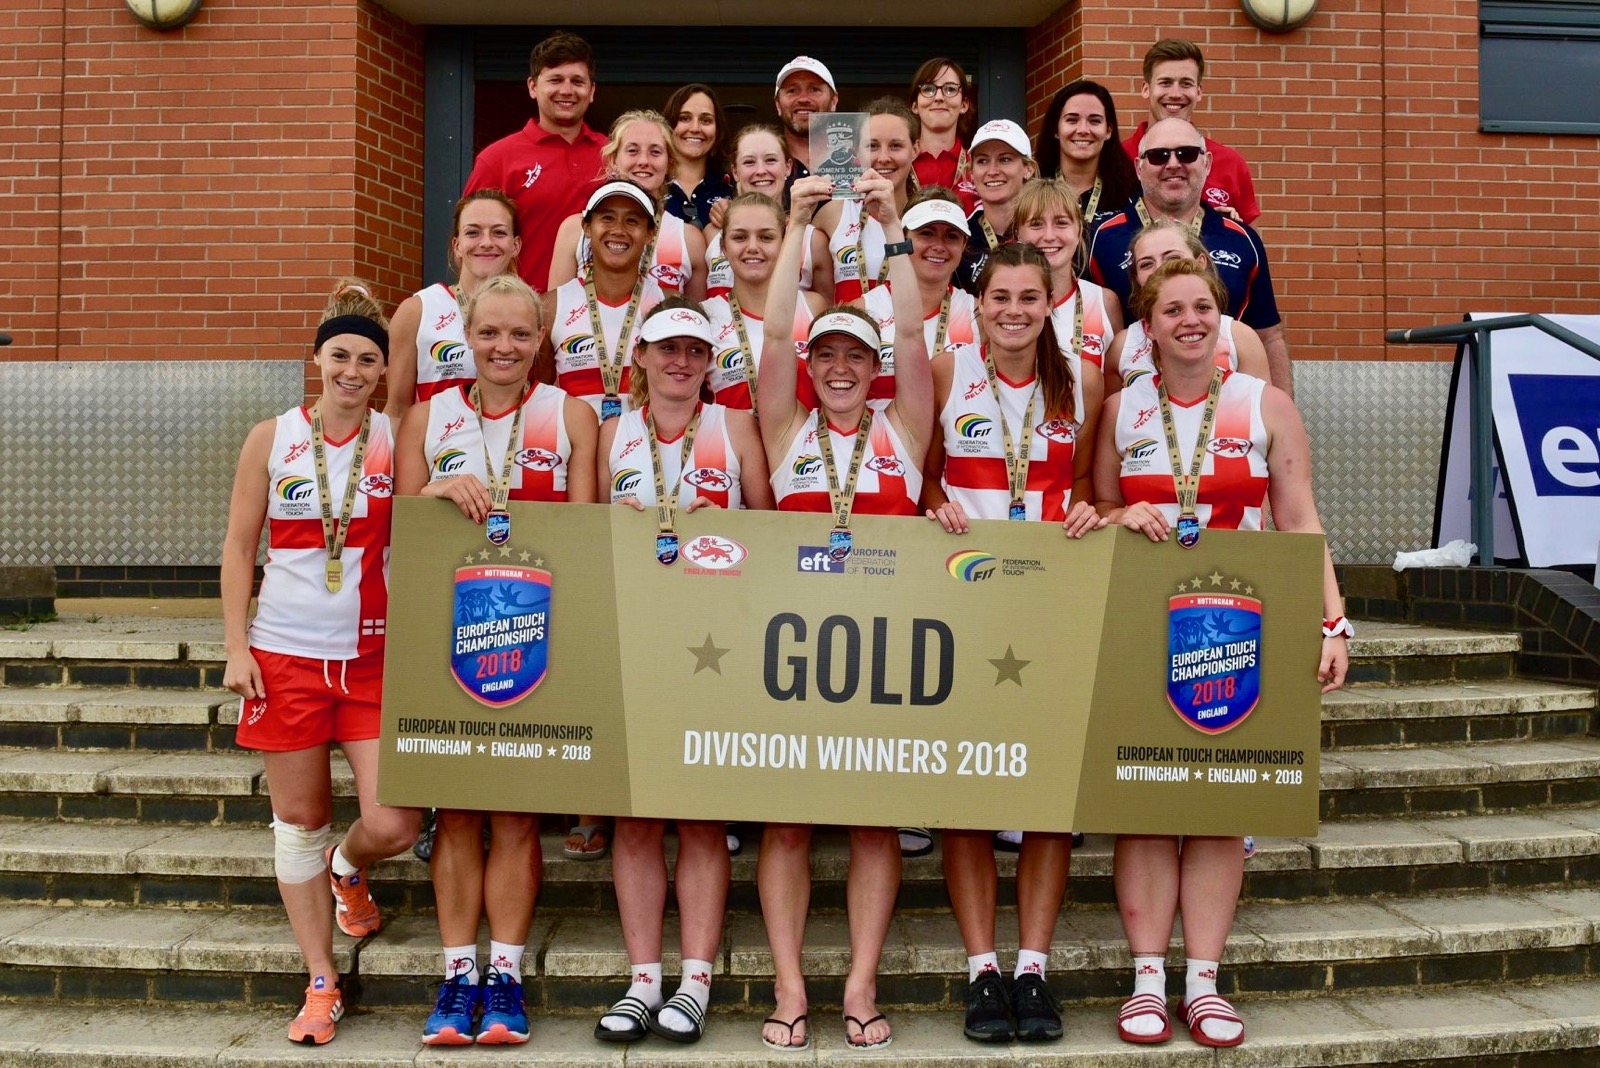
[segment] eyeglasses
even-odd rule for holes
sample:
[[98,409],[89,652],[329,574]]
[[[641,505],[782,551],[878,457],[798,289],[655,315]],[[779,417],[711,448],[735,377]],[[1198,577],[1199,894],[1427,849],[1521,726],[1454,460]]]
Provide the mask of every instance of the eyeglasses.
[[940,84],[926,83],[918,86],[918,92],[921,97],[932,100],[936,95],[941,95],[947,99],[955,99],[961,96],[963,92],[963,86],[958,83],[946,83]]
[[1142,156],[1150,165],[1159,167],[1166,165],[1171,156],[1175,155],[1180,164],[1188,165],[1194,163],[1204,151],[1203,147],[1187,145],[1174,148],[1153,148],[1143,151]]

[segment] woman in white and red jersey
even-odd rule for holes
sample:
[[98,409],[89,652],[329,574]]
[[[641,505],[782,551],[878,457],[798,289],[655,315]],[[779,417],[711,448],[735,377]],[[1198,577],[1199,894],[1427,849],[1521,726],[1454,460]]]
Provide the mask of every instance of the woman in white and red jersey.
[[[838,304],[817,317],[809,331],[807,370],[820,407],[811,411],[796,399],[797,362],[771,359],[762,362],[758,391],[759,421],[779,510],[817,513],[817,538],[826,535],[831,557],[843,561],[851,550],[851,514],[916,515],[921,486],[921,465],[934,424],[931,378],[922,332],[913,330],[901,339],[895,398],[880,410],[868,405],[867,396],[881,357],[878,327],[861,309]],[[779,1051],[809,1048],[808,1002],[801,962],[810,891],[811,825],[768,823],[762,839],[757,876],[764,920],[774,962],[776,1007],[763,1026],[763,1043]],[[852,1049],[880,1049],[892,1041],[890,1024],[877,1007],[876,974],[901,877],[900,845],[894,827],[852,827],[848,884],[851,965],[842,990],[846,1038]],[[767,308],[768,348],[785,345],[797,298],[794,278],[810,217],[829,194],[830,182],[823,176],[799,178],[791,189],[792,212]],[[871,171],[855,184],[864,205],[884,235],[897,317],[914,322],[920,314],[920,296],[891,181]]]
[[617,179],[604,184],[592,194],[582,214],[584,233],[594,251],[588,268],[581,276],[569,279],[544,295],[547,359],[541,361],[538,377],[556,384],[593,407],[604,424],[630,407],[631,361],[642,319],[665,296],[660,286],[639,265],[656,229],[654,205],[649,193],[632,180]]
[[[1090,500],[1090,448],[1100,400],[1098,382],[1078,373],[1051,325],[1052,265],[1037,247],[1021,241],[994,249],[978,277],[981,343],[937,355],[932,366],[939,427],[928,461],[927,514],[953,533],[966,533],[970,519],[1053,522],[1076,534],[1101,523]],[[969,829],[944,831],[943,860],[945,878],[968,957],[969,989],[964,1034],[977,1041],[1054,1040],[1063,1034],[1058,1002],[1046,984],[1046,965],[1066,886],[1072,846],[1071,833],[1028,833],[1021,842],[1017,873],[1019,950],[1009,997],[1000,971],[995,934],[998,874],[991,832]]]
[[[785,183],[791,166],[787,143],[780,130],[770,123],[753,123],[745,126],[735,135],[730,154],[732,176],[737,194],[761,193],[781,204]],[[731,201],[721,200],[711,206],[706,229],[708,274],[706,291],[708,298],[726,296],[732,288],[734,275],[729,257],[724,253],[723,234]],[[813,290],[819,295],[832,292],[832,272],[828,261],[814,265],[811,244],[808,240],[800,271],[801,290]]]
[[[660,523],[652,550],[663,565],[680,563],[675,515],[710,507],[771,509],[765,462],[752,414],[700,400],[712,357],[711,326],[698,305],[681,297],[668,297],[645,318],[634,355],[633,409],[600,427],[599,475],[610,486],[611,502],[657,513]],[[681,982],[671,998],[662,995],[662,944],[668,880],[664,843],[666,820],[617,817],[613,845],[613,879],[630,971],[630,986],[596,1023],[595,1038],[610,1042],[633,1042],[652,1032],[676,1043],[693,1043],[703,1034],[713,966],[722,931],[730,865],[723,821],[676,820],[679,847],[674,874],[680,923]],[[681,545],[681,566],[695,566],[705,552],[726,551],[714,536],[701,536]]]
[[[700,229],[665,211],[666,186],[677,165],[677,149],[672,130],[664,117],[652,110],[633,110],[620,115],[612,125],[608,142],[601,150],[602,180],[621,178],[635,182],[651,197],[654,226],[651,254],[644,267],[646,274],[666,293],[680,293],[700,300],[706,293],[706,243]],[[553,290],[582,274],[593,253],[593,241],[586,229],[587,212],[565,218],[558,231],[553,251],[548,285]]]
[[[826,257],[832,268],[834,302],[851,302],[887,280],[889,267],[884,254],[885,237],[881,225],[866,212],[860,199],[838,199],[818,209],[812,241],[814,259],[820,262]],[[894,191],[896,214],[902,218],[911,192],[917,187],[912,163],[917,155],[921,126],[917,115],[898,98],[883,97],[868,104],[865,140],[859,154],[869,173],[877,173],[889,181]]]
[[[732,276],[732,288],[729,295],[707,299],[703,307],[713,329],[713,361],[707,383],[717,404],[748,411],[753,410],[752,386],[759,384],[755,376],[763,353],[765,312],[770,282],[778,259],[784,234],[785,214],[777,201],[762,193],[745,193],[733,199],[725,210],[725,228],[718,240],[725,240]],[[793,320],[793,343],[782,350],[783,357],[798,356],[803,349],[811,323],[824,304],[821,297],[803,289]]]
[[[465,335],[473,351],[476,379],[424,401],[408,412],[397,439],[396,492],[450,500],[474,523],[493,525],[504,520],[507,501],[594,502],[597,422],[592,408],[552,385],[528,381],[545,330],[539,298],[514,274],[503,274],[480,284],[464,304]],[[436,1006],[426,1023],[422,1041],[430,1045],[504,1044],[526,1042],[528,1031],[522,991],[521,956],[528,937],[542,866],[535,814],[438,810],[431,866],[444,969]],[[487,914],[491,939],[487,964],[479,970],[476,946],[480,917]],[[482,844],[485,819],[491,831],[487,857]],[[473,1009],[482,1006],[482,1022],[474,1022]]]
[[[365,880],[368,865],[407,849],[417,836],[420,812],[379,805],[376,798],[394,446],[388,417],[369,408],[369,400],[384,372],[388,341],[382,309],[362,285],[345,281],[333,294],[317,330],[313,358],[323,385],[318,401],[257,424],[245,440],[236,474],[220,568],[226,660],[224,686],[242,697],[237,743],[261,751],[269,780],[277,883],[309,976],[304,1005],[287,1030],[291,1041],[322,1045],[332,1039],[344,1008],[332,948],[333,920],[352,938],[378,931],[381,920]],[[361,813],[337,846],[331,830],[332,792],[329,750],[336,743],[343,749],[356,781]],[[255,620],[247,622],[257,548],[264,525],[268,533],[268,549]]]
[[[1171,259],[1186,258],[1215,269],[1204,245],[1182,225],[1171,220],[1161,219],[1142,229],[1131,242],[1129,268],[1133,296],[1137,296],[1144,284],[1161,264]],[[1118,332],[1107,350],[1104,372],[1108,397],[1136,378],[1154,373],[1151,344],[1140,317],[1140,309],[1130,307],[1132,318],[1126,329]],[[1224,313],[1221,317],[1215,356],[1218,365],[1265,380],[1269,379],[1267,357],[1261,339],[1254,329]],[[1226,313],[1225,302],[1220,309]]]
[[516,204],[499,189],[483,189],[465,196],[456,203],[449,257],[452,267],[459,273],[456,285],[434,284],[405,299],[397,308],[390,326],[391,363],[388,375],[388,399],[384,410],[396,428],[411,405],[471,379],[476,371],[464,334],[460,307],[481,282],[501,274],[514,273],[521,246]]
[[1116,294],[1078,275],[1086,256],[1081,240],[1082,222],[1076,193],[1063,179],[1032,179],[1025,183],[1017,201],[1016,220],[1018,240],[1036,245],[1051,266],[1051,286],[1054,297],[1052,320],[1060,346],[1084,380],[1100,379],[1103,356],[1122,325],[1122,313]]
[[[943,351],[976,342],[976,302],[972,295],[952,285],[969,233],[966,215],[954,193],[942,186],[924,186],[909,197],[902,226],[913,247],[910,258],[917,281],[925,348],[930,358]],[[896,328],[891,287],[885,284],[850,303],[863,308],[879,326],[882,362],[869,393],[869,403],[880,406],[894,396],[895,368],[894,343]],[[806,387],[810,384],[802,380],[801,397],[810,407],[816,404]]]
[[[1218,366],[1216,348],[1225,291],[1214,270],[1195,260],[1180,257],[1158,267],[1134,298],[1153,348],[1154,374],[1131,381],[1105,404],[1095,468],[1098,507],[1106,518],[1163,543],[1176,528],[1181,544],[1192,545],[1202,529],[1262,530],[1262,504],[1269,498],[1275,525],[1282,531],[1322,532],[1312,492],[1309,441],[1291,397],[1266,381]],[[1121,1008],[1117,1028],[1124,1041],[1146,1044],[1170,1038],[1164,964],[1175,914],[1181,907],[1187,967],[1183,1013],[1192,1038],[1203,1046],[1228,1047],[1243,1041],[1243,1021],[1217,991],[1217,974],[1242,883],[1245,855],[1238,837],[1123,836],[1118,837],[1113,861],[1116,894],[1135,969],[1133,997]],[[1343,685],[1348,665],[1348,625],[1330,554],[1324,553],[1322,644],[1317,676],[1325,693]]]

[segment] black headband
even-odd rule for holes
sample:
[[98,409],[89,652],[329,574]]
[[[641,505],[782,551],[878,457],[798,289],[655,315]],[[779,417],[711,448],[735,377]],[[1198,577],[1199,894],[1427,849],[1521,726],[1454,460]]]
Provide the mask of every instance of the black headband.
[[346,334],[354,334],[375,342],[387,361],[388,353],[388,334],[375,321],[365,316],[356,314],[346,314],[331,318],[321,323],[317,330],[314,349],[319,351],[325,342],[335,336]]

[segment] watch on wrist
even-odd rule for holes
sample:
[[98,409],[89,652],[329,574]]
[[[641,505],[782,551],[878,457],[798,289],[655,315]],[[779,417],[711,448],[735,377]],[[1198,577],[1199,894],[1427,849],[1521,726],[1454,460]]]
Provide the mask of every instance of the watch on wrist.
[[908,255],[912,253],[913,247],[912,243],[909,239],[905,239],[898,242],[885,244],[883,254],[885,259],[895,256],[902,255]]
[[1332,619],[1323,619],[1322,624],[1322,637],[1327,638],[1342,636],[1349,638],[1355,636],[1355,629],[1347,617],[1339,616]]

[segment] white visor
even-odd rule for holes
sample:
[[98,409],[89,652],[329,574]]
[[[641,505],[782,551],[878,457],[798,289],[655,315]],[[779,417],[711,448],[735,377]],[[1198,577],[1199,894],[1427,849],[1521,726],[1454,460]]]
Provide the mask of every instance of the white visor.
[[914,231],[938,222],[947,223],[969,237],[971,232],[965,213],[960,205],[938,198],[921,201],[907,210],[902,221],[903,229],[908,232]]
[[817,340],[824,335],[832,333],[843,333],[856,339],[869,347],[873,353],[879,353],[881,341],[878,331],[861,316],[843,312],[832,312],[820,316],[812,322],[808,335],[807,348],[814,346]]
[[989,121],[979,128],[973,138],[971,148],[975,150],[986,141],[997,140],[1011,148],[1025,158],[1032,158],[1032,149],[1026,133],[1021,126],[1010,120],[1003,119]]
[[643,324],[638,335],[639,341],[645,343],[656,342],[672,338],[692,338],[714,345],[714,334],[708,319],[701,313],[691,309],[678,307],[650,316]]
[[627,196],[642,208],[653,222],[656,209],[649,195],[639,187],[629,182],[613,181],[604,184],[591,195],[582,214],[585,219],[605,200],[614,196]]

